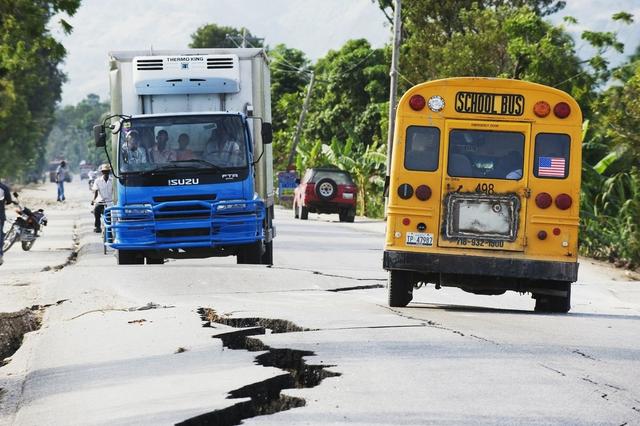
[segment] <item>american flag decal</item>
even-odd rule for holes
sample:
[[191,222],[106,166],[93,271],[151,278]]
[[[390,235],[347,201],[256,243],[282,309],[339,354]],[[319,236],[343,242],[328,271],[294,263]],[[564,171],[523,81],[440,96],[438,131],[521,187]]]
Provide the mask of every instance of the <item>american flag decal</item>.
[[538,172],[538,176],[543,177],[565,177],[565,158],[561,157],[539,157]]

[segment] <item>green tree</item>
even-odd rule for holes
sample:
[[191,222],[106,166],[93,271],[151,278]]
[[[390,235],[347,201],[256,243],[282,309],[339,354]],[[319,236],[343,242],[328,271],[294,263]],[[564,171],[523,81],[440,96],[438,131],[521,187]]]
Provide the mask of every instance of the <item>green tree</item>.
[[244,30],[244,37],[248,38],[247,47],[263,47],[262,41],[256,40],[250,40],[255,37],[245,28],[238,29],[230,26],[222,26],[212,23],[199,27],[191,36],[192,41],[188,46],[192,48],[232,48],[240,46]]
[[109,103],[101,102],[99,96],[94,94],[90,94],[75,106],[66,106],[56,110],[54,126],[47,139],[46,150],[48,159],[65,158],[72,170],[76,170],[81,160],[96,165],[106,161],[104,151],[95,149],[92,129],[93,125],[101,121],[102,116],[109,111]]
[[[60,100],[61,87],[66,77],[58,67],[66,55],[65,48],[50,35],[50,20],[56,14],[63,12],[71,16],[75,13],[81,0],[52,0],[35,2],[27,0],[0,0],[0,150],[3,154],[0,158],[0,174],[18,177],[43,166],[44,162],[44,140],[52,127],[55,104]],[[65,32],[71,32],[71,27],[65,20],[60,20],[60,24]]]

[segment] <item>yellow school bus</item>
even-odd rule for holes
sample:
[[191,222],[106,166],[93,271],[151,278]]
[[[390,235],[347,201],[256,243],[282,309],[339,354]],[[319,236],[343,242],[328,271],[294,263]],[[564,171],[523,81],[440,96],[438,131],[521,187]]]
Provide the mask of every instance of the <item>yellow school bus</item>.
[[468,77],[438,80],[416,85],[406,92],[398,104],[388,191],[387,227],[383,265],[389,272],[389,306],[404,307],[412,300],[413,289],[432,282],[438,290],[441,286],[457,287],[476,294],[499,295],[508,290],[531,294],[536,301],[535,311],[569,312],[572,283],[577,279],[578,265],[577,260],[581,170],[581,136],[582,116],[579,106],[571,96],[559,90],[538,84],[516,80]]

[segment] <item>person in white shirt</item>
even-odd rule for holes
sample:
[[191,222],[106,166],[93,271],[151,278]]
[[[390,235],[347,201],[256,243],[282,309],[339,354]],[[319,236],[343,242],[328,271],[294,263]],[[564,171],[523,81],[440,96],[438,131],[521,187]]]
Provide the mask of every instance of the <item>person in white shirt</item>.
[[94,191],[94,198],[91,203],[94,207],[94,232],[101,233],[101,217],[104,212],[106,206],[113,204],[113,180],[111,177],[111,168],[109,164],[102,164],[100,167],[100,171],[102,172],[102,176],[96,178],[91,189]]

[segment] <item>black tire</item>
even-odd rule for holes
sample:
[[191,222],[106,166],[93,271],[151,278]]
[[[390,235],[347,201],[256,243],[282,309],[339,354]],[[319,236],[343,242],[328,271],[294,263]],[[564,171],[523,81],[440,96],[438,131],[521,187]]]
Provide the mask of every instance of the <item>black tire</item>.
[[3,248],[3,252],[4,252],[8,251],[17,240],[19,236],[18,233],[17,229],[15,225],[12,225],[9,231],[4,235]]
[[164,264],[164,258],[160,257],[146,257],[146,264],[149,265],[160,265]]
[[263,246],[263,241],[258,241],[258,242],[247,245],[240,248],[237,257],[237,264],[262,264]]
[[265,244],[265,250],[263,254],[262,255],[261,264],[266,265],[273,265],[273,241],[272,241]]
[[309,212],[307,207],[304,206],[300,206],[299,215],[300,219],[303,220],[308,220],[308,216]]
[[339,212],[339,221],[341,222],[345,222],[347,217],[347,216],[346,212],[341,212],[343,211]]
[[338,186],[334,180],[329,178],[323,178],[318,181],[315,185],[315,191],[317,196],[321,199],[327,201],[331,200],[337,196],[338,190]]
[[533,296],[536,301],[534,310],[537,312],[550,313],[568,313],[571,307],[571,283],[564,282],[558,285],[554,285],[554,289],[565,292],[565,296],[560,296],[541,294],[534,294]]
[[35,241],[36,240],[31,240],[33,241],[21,241],[21,246],[23,251],[28,251],[32,248]]
[[118,265],[139,265],[144,264],[144,259],[145,259],[143,255],[136,251],[130,250],[117,250],[117,261]]
[[388,303],[390,307],[405,307],[413,299],[413,284],[411,272],[396,270],[389,271],[388,288]]

